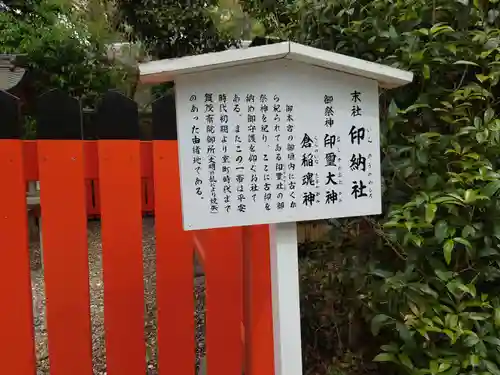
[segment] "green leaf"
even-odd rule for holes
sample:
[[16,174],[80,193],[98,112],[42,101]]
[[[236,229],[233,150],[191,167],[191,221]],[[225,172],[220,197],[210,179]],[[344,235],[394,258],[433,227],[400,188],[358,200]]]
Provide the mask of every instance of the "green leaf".
[[446,281],[450,280],[453,276],[453,272],[449,271],[444,271],[435,269],[434,271],[437,277],[441,280]]
[[381,353],[374,357],[373,361],[376,362],[395,362],[396,360],[394,354],[390,353]]
[[490,336],[488,336],[483,338],[483,340],[487,342],[500,347],[500,339],[496,337]]
[[476,141],[479,143],[484,143],[488,138],[488,136],[486,132],[484,131],[480,132],[477,132],[476,135]]
[[494,319],[495,325],[497,328],[500,327],[500,308],[495,308],[494,313]]
[[434,230],[435,235],[437,239],[440,243],[444,241],[444,240],[447,236],[448,226],[447,222],[444,220],[439,220],[436,224]]
[[484,117],[484,123],[487,124],[495,117],[495,112],[492,108],[488,108],[485,112]]
[[438,174],[434,173],[430,175],[429,175],[426,180],[426,185],[427,189],[433,189],[439,181],[440,177]]
[[430,69],[429,65],[425,64],[424,64],[422,72],[424,79],[427,80],[430,78]]
[[416,151],[416,156],[418,161],[422,164],[427,165],[428,163],[428,151],[426,150],[420,149]]
[[405,168],[403,172],[403,176],[406,178],[410,176],[415,170],[416,169],[412,166],[408,166],[410,167]]
[[446,46],[445,44],[445,48],[449,51],[454,55],[456,55],[457,51],[457,48],[455,44],[447,44]]
[[382,345],[381,348],[384,352],[394,353],[398,353],[399,351],[399,347],[397,344],[393,343],[386,345]]
[[397,31],[394,26],[391,25],[389,29],[389,34],[391,39],[396,40],[398,39],[398,35]]
[[470,189],[469,189],[465,191],[464,195],[464,199],[465,203],[471,203],[474,201],[475,201],[477,194],[474,190]]
[[431,35],[436,36],[443,33],[454,32],[453,28],[447,25],[445,25],[435,24],[430,30],[430,34],[433,34]]
[[471,225],[467,225],[463,228],[462,233],[462,237],[466,238],[470,236],[474,236],[475,232],[476,232],[474,228],[475,227],[469,226]]
[[478,252],[478,256],[482,258],[485,257],[495,256],[499,255],[499,254],[498,250],[488,247],[482,249]]
[[500,371],[495,363],[492,362],[488,360],[483,359],[483,361],[482,361],[489,372],[493,375],[500,375]]
[[423,242],[423,237],[417,234],[410,234],[411,236],[411,240],[417,247],[421,247]]
[[459,60],[455,62],[452,64],[459,65],[467,65],[476,66],[480,67],[479,66],[478,64],[471,61],[461,60]]
[[400,337],[405,343],[409,347],[415,347],[415,341],[414,341],[409,329],[406,325],[400,322],[396,322],[396,328],[400,336]]
[[476,74],[476,78],[482,83],[489,79],[489,76],[488,76],[481,74]]
[[408,355],[404,353],[400,353],[398,356],[399,361],[405,366],[410,369],[413,369],[413,364]]
[[388,112],[389,118],[395,118],[397,115],[399,111],[399,109],[395,101],[396,100],[391,100],[391,101],[388,108]]
[[[472,284],[464,285],[466,284],[459,283],[458,286],[459,289],[464,292],[467,293],[473,297],[477,296],[476,295],[476,290],[474,285]],[[474,313],[472,312],[467,315],[469,319],[476,320],[484,320],[484,315],[478,314],[480,313]]]
[[443,333],[447,335],[450,339],[452,343],[455,343],[456,341],[456,337],[455,333],[448,329],[443,329],[442,332]]
[[437,361],[435,360],[431,360],[430,363],[430,370],[432,375],[436,375],[439,371],[439,366]]
[[488,183],[482,190],[482,194],[486,196],[491,197],[496,194],[496,193],[500,188],[500,180],[496,180]]
[[424,132],[426,133],[422,133],[422,137],[424,137],[424,136],[428,138],[437,138],[441,137],[441,134],[437,132]]
[[459,366],[452,366],[450,369],[440,374],[443,375],[455,375],[459,374],[460,370],[461,370]]
[[438,371],[439,373],[443,372],[447,370],[451,367],[451,364],[449,363],[440,363],[439,366]]
[[[500,223],[496,222],[494,223],[493,224],[493,232],[494,236],[498,239],[500,239]],[[488,245],[491,246],[491,245],[492,244]]]
[[437,205],[435,204],[431,203],[425,205],[425,220],[427,223],[431,223],[434,220],[436,212],[437,212]]
[[477,116],[475,116],[473,121],[475,128],[479,128],[482,126],[482,122],[483,123],[481,118]]
[[445,326],[449,327],[449,328],[454,330],[457,328],[458,322],[458,316],[455,314],[447,314],[445,318]]
[[387,222],[383,224],[383,227],[386,228],[392,228],[400,226],[403,226],[397,220],[393,220],[388,222]]
[[453,248],[454,250],[454,241],[451,239],[450,239],[446,241],[443,247],[443,250],[444,258],[447,264],[449,264],[451,263]]
[[426,294],[432,295],[434,298],[438,298],[438,294],[427,284],[421,283],[413,283],[407,285],[415,286],[415,288]]
[[472,248],[472,244],[467,240],[461,237],[455,237],[453,240],[457,243],[459,243],[463,245],[468,249],[470,249]]
[[415,316],[420,316],[421,314],[421,313],[417,306],[414,304],[410,302],[409,305],[410,308],[412,312]]
[[384,314],[378,314],[372,319],[371,324],[371,330],[373,335],[376,336],[379,334],[381,328],[387,321],[391,319],[390,317]]
[[[489,314],[485,313],[469,312],[471,313],[467,313],[467,317],[472,320],[479,321],[483,321],[489,318],[490,316]],[[475,296],[475,292],[474,290],[474,294],[470,293],[473,297]],[[471,290],[470,286],[466,289]]]
[[474,333],[470,333],[472,334],[467,335],[464,340],[464,345],[468,347],[472,347],[476,345],[480,340],[478,336]]
[[380,277],[385,279],[386,278],[393,276],[393,273],[385,270],[379,269],[374,269],[370,271],[370,274],[373,275]]
[[449,194],[446,196],[444,196],[433,199],[433,203],[440,204],[438,203],[454,204],[463,206],[463,198],[455,194]]
[[469,360],[470,364],[474,367],[477,367],[479,365],[480,361],[479,356],[473,354],[469,356]]
[[480,158],[480,155],[476,153],[468,153],[463,156],[465,156],[472,159],[477,160],[481,159]]
[[[400,110],[400,112],[404,114],[409,113],[421,108],[429,108],[431,107],[427,104],[419,103],[421,104],[415,104],[411,105],[405,109]],[[437,134],[439,134],[438,132]]]

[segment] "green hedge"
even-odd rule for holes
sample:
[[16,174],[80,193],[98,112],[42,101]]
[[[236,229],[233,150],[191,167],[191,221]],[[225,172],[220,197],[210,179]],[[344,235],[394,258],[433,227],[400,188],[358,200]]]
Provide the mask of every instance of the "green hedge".
[[[363,372],[370,371],[423,374],[500,374],[500,284],[500,201],[498,197],[500,170],[499,160],[500,150],[499,83],[500,71],[500,5],[497,0],[404,0],[272,1],[243,0],[243,8],[263,24],[269,34],[361,58],[411,70],[417,75],[412,85],[382,94],[382,124],[384,216],[338,221],[332,232],[332,240],[320,249],[310,249],[308,258],[303,265],[303,329],[307,368],[312,373]],[[381,368],[374,367],[374,362],[383,363]]]

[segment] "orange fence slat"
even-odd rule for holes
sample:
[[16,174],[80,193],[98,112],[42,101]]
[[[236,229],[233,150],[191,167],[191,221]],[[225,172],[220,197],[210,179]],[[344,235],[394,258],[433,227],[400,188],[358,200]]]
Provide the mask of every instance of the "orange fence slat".
[[146,369],[145,358],[146,354],[144,332],[144,295],[142,249],[141,183],[140,172],[140,141],[130,140],[100,140],[98,144],[100,196],[102,228],[103,266],[105,313],[105,327],[107,366],[107,375],[143,375]]
[[22,141],[23,156],[24,174],[24,178],[28,181],[33,181],[38,180],[38,173],[39,173],[38,169],[37,146],[37,141]]
[[97,145],[97,141],[84,141],[85,168],[85,178],[90,179],[97,180],[99,175],[98,150]]
[[95,202],[95,206],[94,211],[96,215],[100,215],[101,211],[101,199],[100,186],[99,179],[94,179],[93,181],[92,179],[93,185],[93,198]]
[[147,178],[142,178],[142,211],[145,213],[151,213],[154,211],[155,207],[154,182],[152,177]]
[[42,211],[42,237],[45,278],[47,321],[49,345],[49,358],[52,375],[92,375],[91,330],[90,319],[86,209],[84,176],[83,143],[77,140],[39,140],[38,145],[38,155],[40,175],[40,195]]
[[157,292],[158,322],[158,363],[160,375],[178,374],[187,375],[194,374],[195,347],[194,336],[193,271],[193,246],[191,233],[183,231],[180,195],[179,169],[177,158],[177,141],[153,141],[155,191],[159,192],[156,197],[155,224],[156,232]]
[[141,177],[146,178],[151,178],[153,175],[153,141],[141,141]]
[[97,183],[98,180],[86,179],[85,183],[86,187],[86,199],[87,215],[91,217],[96,216],[100,214],[99,198],[98,193],[99,193]]
[[274,358],[272,308],[272,290],[271,281],[270,258],[269,225],[258,225],[243,228],[244,274],[244,284],[245,344],[245,355],[246,375],[274,375]]
[[2,365],[2,373],[8,374],[29,375],[35,375],[35,355],[33,330],[32,301],[30,275],[28,243],[26,195],[23,162],[23,146],[20,140],[0,140],[0,168],[2,179],[0,186],[0,291],[3,301],[0,310],[0,332],[2,332],[0,342],[0,361]]
[[207,371],[208,375],[232,375],[241,374],[242,369],[243,349],[241,339],[241,323],[243,319],[243,296],[242,279],[243,275],[242,242],[242,233],[240,227],[200,231],[195,232],[205,250],[206,304],[206,339]]

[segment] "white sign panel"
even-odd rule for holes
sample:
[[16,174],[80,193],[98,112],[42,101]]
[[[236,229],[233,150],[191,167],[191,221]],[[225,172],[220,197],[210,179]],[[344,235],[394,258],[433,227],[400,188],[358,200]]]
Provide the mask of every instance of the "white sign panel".
[[381,184],[380,171],[378,85],[376,81],[290,61],[277,60],[268,62],[183,76],[176,80],[176,104],[184,229],[189,230],[366,215],[381,213]]

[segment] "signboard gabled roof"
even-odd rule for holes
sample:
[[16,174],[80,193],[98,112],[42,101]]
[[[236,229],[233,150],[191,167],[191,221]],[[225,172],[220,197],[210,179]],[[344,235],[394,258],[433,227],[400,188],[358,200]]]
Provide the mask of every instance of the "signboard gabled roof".
[[386,88],[393,88],[410,83],[413,79],[413,73],[403,70],[328,51],[323,50],[288,41],[243,49],[235,49],[173,59],[167,59],[148,62],[139,65],[141,83],[154,84],[171,81],[180,75],[226,68],[279,59],[287,59],[367,78],[377,80],[380,86]]

